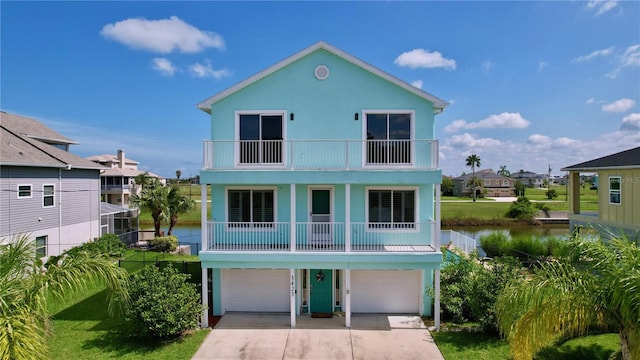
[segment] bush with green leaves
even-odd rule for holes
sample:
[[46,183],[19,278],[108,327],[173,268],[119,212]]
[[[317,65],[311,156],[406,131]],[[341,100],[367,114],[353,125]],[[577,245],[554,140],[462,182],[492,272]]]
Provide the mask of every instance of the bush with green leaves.
[[481,248],[485,251],[487,257],[492,257],[503,256],[506,248],[506,243],[510,242],[510,238],[508,233],[504,231],[497,231],[490,234],[481,236],[480,241]]
[[550,198],[550,200],[558,197],[558,194],[556,190],[554,189],[550,189],[546,191],[546,195],[549,200]]
[[75,255],[80,252],[86,252],[92,256],[105,256],[117,258],[123,258],[127,249],[126,246],[116,234],[106,234],[92,242],[88,242],[70,249],[65,253]]
[[159,252],[172,252],[176,250],[178,245],[178,240],[176,236],[170,235],[172,236],[168,236],[156,237],[149,241],[149,247],[153,250]]
[[148,266],[132,276],[129,289],[131,304],[128,315],[134,326],[143,334],[159,338],[169,338],[179,336],[188,330],[197,328],[204,308],[200,302],[200,297],[195,285],[187,282],[190,275],[180,273],[170,265],[160,270],[155,266]]
[[536,260],[541,260],[546,257],[562,255],[566,244],[566,240],[554,237],[544,238],[540,238],[532,236],[522,236],[510,237],[508,233],[504,231],[500,231],[485,235],[480,237],[480,246],[486,252],[487,256],[492,258],[504,256],[509,256],[517,258],[521,261],[526,262],[530,262]]
[[520,263],[513,258],[505,257],[484,264],[477,260],[475,253],[470,256],[460,252],[456,252],[457,257],[450,257],[454,259],[446,263],[441,272],[441,311],[443,320],[458,323],[471,321],[480,323],[481,328],[485,331],[497,335],[497,325],[494,308],[497,296],[510,281],[517,281],[523,278],[520,272]]
[[506,215],[507,217],[512,218],[523,221],[532,221],[537,213],[537,209],[535,207],[528,198],[522,196],[517,198],[517,200],[512,203]]

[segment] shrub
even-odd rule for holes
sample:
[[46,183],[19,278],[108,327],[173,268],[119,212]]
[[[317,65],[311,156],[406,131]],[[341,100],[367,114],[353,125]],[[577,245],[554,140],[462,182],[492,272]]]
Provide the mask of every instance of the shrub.
[[116,234],[106,234],[92,242],[88,242],[70,249],[65,253],[72,255],[82,252],[86,252],[90,255],[95,257],[102,256],[120,258],[124,257],[127,247]]
[[500,231],[498,232],[494,232],[488,235],[484,235],[480,237],[480,243],[481,247],[485,252],[488,257],[495,257],[505,255],[504,250],[506,245],[510,240],[509,235],[504,231]]
[[534,205],[536,209],[543,211],[549,211],[551,208],[547,205],[544,203],[540,202],[536,202]]
[[176,236],[170,235],[172,236],[167,236],[157,237],[149,241],[149,245],[152,250],[159,252],[172,252],[176,250],[178,245],[178,240]]
[[200,303],[200,298],[195,285],[186,282],[190,276],[186,274],[182,274],[172,267],[168,266],[161,270],[154,266],[148,266],[132,276],[129,291],[131,299],[131,305],[129,311],[129,318],[133,323],[134,327],[143,334],[159,338],[176,337],[188,330],[197,328],[204,308]]
[[553,199],[558,197],[558,194],[556,190],[555,189],[551,189],[547,191],[545,193],[548,199]]
[[517,198],[517,200],[512,203],[506,215],[507,217],[516,219],[524,221],[531,221],[536,216],[537,211],[528,198],[522,196]]

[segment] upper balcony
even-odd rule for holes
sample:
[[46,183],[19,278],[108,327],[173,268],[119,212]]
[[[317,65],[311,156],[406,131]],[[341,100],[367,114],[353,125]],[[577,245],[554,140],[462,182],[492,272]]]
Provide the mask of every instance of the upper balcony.
[[235,140],[217,140],[204,142],[204,160],[203,169],[208,170],[258,170],[262,169],[283,170],[352,170],[401,169],[434,170],[438,168],[438,141],[431,139],[400,139],[396,140]]

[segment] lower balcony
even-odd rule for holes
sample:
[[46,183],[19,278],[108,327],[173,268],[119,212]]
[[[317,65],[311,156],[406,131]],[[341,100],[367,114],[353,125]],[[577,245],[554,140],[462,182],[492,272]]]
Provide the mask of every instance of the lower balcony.
[[204,251],[289,252],[344,252],[348,253],[357,252],[405,252],[416,253],[435,252],[436,229],[434,221],[423,223],[353,223],[348,224],[341,222],[297,222],[293,224],[286,222],[252,223],[214,222],[207,222],[207,241]]

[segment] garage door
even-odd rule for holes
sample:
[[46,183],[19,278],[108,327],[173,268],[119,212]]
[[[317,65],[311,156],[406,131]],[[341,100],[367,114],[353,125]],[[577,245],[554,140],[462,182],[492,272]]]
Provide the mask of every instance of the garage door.
[[351,270],[351,302],[352,312],[357,313],[419,313],[421,289],[421,272],[417,270]]
[[222,272],[222,292],[224,311],[263,312],[287,312],[290,310],[289,301],[289,295],[290,291],[288,282],[289,270],[259,269],[224,269]]

